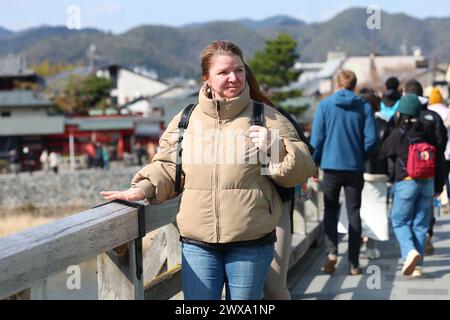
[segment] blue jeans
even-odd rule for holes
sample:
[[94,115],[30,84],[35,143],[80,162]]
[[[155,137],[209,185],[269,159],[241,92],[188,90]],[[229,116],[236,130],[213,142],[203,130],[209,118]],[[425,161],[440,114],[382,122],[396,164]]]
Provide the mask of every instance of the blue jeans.
[[273,258],[274,250],[274,244],[255,246],[232,248],[224,250],[216,250],[208,249],[192,244],[182,243],[182,279],[183,291],[185,300],[221,300],[224,283],[226,287],[226,300],[258,300],[262,299],[263,288],[270,264]]
[[415,249],[421,254],[422,258],[420,264],[423,263],[425,240],[430,220],[432,199],[434,191],[434,183],[433,179],[419,180],[406,180],[400,181],[395,184],[395,193],[391,216],[393,229],[400,245],[402,259],[405,259],[409,251]]

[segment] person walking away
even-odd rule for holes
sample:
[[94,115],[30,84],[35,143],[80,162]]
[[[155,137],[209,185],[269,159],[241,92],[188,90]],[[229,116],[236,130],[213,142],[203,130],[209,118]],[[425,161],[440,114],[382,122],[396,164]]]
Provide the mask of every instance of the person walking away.
[[41,170],[44,170],[42,171],[47,172],[49,169],[49,155],[47,150],[45,149],[41,154],[39,159],[41,164]]
[[349,223],[349,274],[358,276],[362,272],[359,266],[359,260],[361,233],[361,220],[360,216],[361,194],[364,184],[363,176],[365,161],[376,146],[377,136],[375,121],[370,105],[365,101],[353,93],[357,83],[356,75],[351,70],[342,70],[337,77],[337,92],[320,102],[314,117],[311,139],[311,143],[315,150],[313,157],[315,161],[325,171],[322,183],[324,198],[324,222],[326,249],[328,256],[323,266],[322,271],[328,274],[334,273],[338,252],[338,235],[337,228],[340,205],[339,200],[341,188],[344,188],[346,205]]
[[381,101],[379,113],[379,117],[383,118],[385,121],[389,121],[395,114],[399,104],[399,101],[402,95],[402,90],[399,90],[400,83],[398,77],[389,77],[385,83],[386,91],[383,92],[382,100]]
[[[385,85],[386,90],[383,92],[382,99],[380,106],[379,116],[389,123],[385,131],[387,135],[395,126],[395,116],[399,103],[399,101],[402,96],[402,89],[398,89],[400,84],[398,77],[391,77],[386,80]],[[395,165],[388,158],[388,170],[389,174],[388,191],[388,197],[387,202],[389,206],[390,201],[393,196],[392,192],[392,185],[395,179],[394,176],[395,175],[394,170]]]
[[109,151],[107,145],[102,145],[101,149],[102,151],[103,169],[105,170],[109,170],[109,164],[110,156]]
[[20,158],[18,153],[16,149],[11,149],[8,154],[10,163],[11,171],[14,172],[15,175],[19,174],[21,169],[20,162]]
[[50,169],[56,174],[58,174],[59,164],[59,156],[55,151],[51,151],[49,155],[49,161]]
[[394,198],[391,215],[393,230],[399,242],[403,261],[402,273],[406,276],[421,276],[420,267],[423,263],[426,233],[430,222],[430,208],[434,192],[434,175],[441,174],[442,167],[436,166],[436,148],[433,144],[436,140],[426,132],[423,123],[419,119],[422,107],[418,97],[414,94],[406,94],[400,101],[398,111],[396,127],[382,144],[381,155],[395,160],[395,173]]
[[[182,193],[179,211],[176,218],[182,244],[182,286],[185,299],[207,299],[220,300],[225,285],[227,299],[253,300],[262,298],[263,286],[273,257],[276,226],[282,213],[282,203],[273,182],[285,187],[291,187],[306,180],[315,173],[315,166],[307,147],[297,136],[291,123],[274,109],[264,105],[263,126],[252,124],[254,103],[250,96],[241,49],[229,41],[217,41],[205,46],[201,56],[201,64],[204,83],[200,90],[198,104],[192,107],[188,127],[180,121],[183,111],[173,118],[160,140],[160,147],[152,162],[140,170],[132,180],[132,188],[124,191],[104,191],[100,193],[106,200],[121,199],[131,201],[146,199],[150,202],[161,203]],[[178,146],[180,130],[184,130],[181,161],[182,171],[181,179],[176,179]],[[255,161],[249,161],[251,156],[258,154],[270,158],[270,163],[264,165],[260,158]],[[231,151],[235,152],[234,157],[221,158]],[[194,157],[199,149],[204,157]],[[180,191],[176,182],[182,182]]]
[[375,151],[372,155],[366,162],[364,176],[364,187],[362,193],[361,217],[362,225],[362,234],[367,238],[365,255],[370,259],[376,259],[380,257],[380,253],[376,245],[378,241],[387,241],[389,238],[387,200],[387,183],[389,179],[388,170],[388,163],[386,158],[380,156],[381,143],[387,138],[386,134],[387,122],[384,117],[380,114],[380,98],[373,89],[362,88],[358,95],[370,104],[374,113],[378,137]]
[[103,170],[104,164],[103,157],[103,153],[101,144],[97,142],[95,145],[95,154],[94,158],[95,168],[99,168],[99,169]]
[[29,147],[24,147],[23,149],[23,153],[25,157],[25,162],[26,170],[30,173],[28,174],[32,175],[35,162],[34,155],[32,151]]
[[[432,144],[437,147],[436,154],[436,172],[441,173],[434,176],[434,197],[436,198],[440,197],[444,187],[446,178],[445,175],[446,169],[445,152],[448,140],[448,131],[442,119],[438,113],[432,110],[428,109],[428,99],[423,96],[423,88],[420,82],[414,79],[411,79],[405,85],[405,93],[412,93],[417,95],[421,103],[422,109],[418,120],[423,124],[425,132],[429,139],[433,139]],[[432,239],[434,232],[434,225],[436,220],[433,214],[431,214],[430,219],[429,228],[427,232],[425,254],[432,254],[434,250],[432,243]],[[430,210],[433,211],[433,204],[430,205]]]

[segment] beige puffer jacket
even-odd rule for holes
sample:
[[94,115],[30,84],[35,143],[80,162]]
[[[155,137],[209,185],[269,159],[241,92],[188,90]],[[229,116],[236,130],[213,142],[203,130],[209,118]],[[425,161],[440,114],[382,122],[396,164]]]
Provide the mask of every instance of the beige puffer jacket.
[[[252,119],[253,105],[247,86],[239,96],[231,99],[217,100],[208,99],[203,87],[199,94],[199,103],[191,115],[189,125],[184,134],[183,147],[183,157],[184,186],[177,221],[181,236],[209,243],[225,243],[258,239],[274,230],[282,213],[282,203],[271,180],[284,187],[292,187],[298,183],[304,182],[316,173],[316,167],[305,144],[299,140],[297,133],[291,123],[273,108],[264,106],[265,125],[271,132],[272,140],[270,145],[271,159],[279,157],[279,161],[271,160],[268,169],[269,175],[262,175],[260,160],[254,162],[257,149],[250,141],[249,134]],[[150,164],[141,169],[132,180],[132,186],[143,188],[149,202],[155,198],[160,203],[176,196],[174,189],[177,142],[179,134],[178,123],[181,116],[181,111],[170,123],[160,140],[160,148]],[[273,132],[279,131],[279,140]]]

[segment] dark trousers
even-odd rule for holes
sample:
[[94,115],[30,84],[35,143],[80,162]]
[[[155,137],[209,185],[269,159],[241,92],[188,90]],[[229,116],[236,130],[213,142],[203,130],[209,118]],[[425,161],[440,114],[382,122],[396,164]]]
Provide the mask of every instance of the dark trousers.
[[338,222],[340,209],[339,198],[341,187],[344,187],[346,205],[349,224],[349,253],[348,258],[353,267],[359,266],[359,258],[361,235],[361,220],[360,215],[361,199],[361,195],[364,184],[363,172],[355,171],[343,171],[325,170],[322,184],[324,196],[324,204],[325,208],[324,217],[325,243],[328,254],[337,254],[338,238],[337,226]]

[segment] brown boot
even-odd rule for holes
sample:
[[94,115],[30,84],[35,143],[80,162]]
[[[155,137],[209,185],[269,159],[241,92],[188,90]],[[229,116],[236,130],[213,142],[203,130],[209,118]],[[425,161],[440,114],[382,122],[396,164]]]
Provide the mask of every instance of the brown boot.
[[321,271],[322,271],[327,274],[332,274],[335,272],[335,268],[337,261],[337,257],[336,255],[330,254],[327,258],[325,262],[325,263],[321,269]]
[[432,243],[431,238],[428,233],[427,235],[426,233],[425,250],[425,254],[428,255],[432,255],[434,252],[434,247]]

